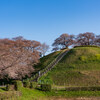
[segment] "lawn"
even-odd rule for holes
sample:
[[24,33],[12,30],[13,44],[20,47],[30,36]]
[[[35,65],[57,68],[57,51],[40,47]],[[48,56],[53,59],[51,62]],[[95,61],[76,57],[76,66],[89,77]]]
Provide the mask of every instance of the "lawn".
[[[20,90],[22,94],[22,96],[14,98],[13,97],[12,100],[58,100],[60,97],[60,100],[63,100],[64,97],[64,100],[68,98],[70,99],[83,97],[86,98],[94,97],[95,98],[100,97],[100,91],[59,91],[61,90],[55,91],[53,90],[49,92],[45,92],[40,90],[35,89],[24,88],[24,87],[20,89],[22,90]],[[7,92],[7,91],[4,90],[6,89],[0,88],[0,93]],[[12,92],[10,91],[8,92],[10,93]],[[11,100],[11,99],[7,99],[7,100]]]

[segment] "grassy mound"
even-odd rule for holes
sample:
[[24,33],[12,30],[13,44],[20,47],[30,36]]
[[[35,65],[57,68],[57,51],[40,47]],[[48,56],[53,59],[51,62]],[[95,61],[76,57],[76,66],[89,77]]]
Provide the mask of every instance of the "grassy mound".
[[36,72],[43,69],[49,64],[58,56],[64,51],[62,50],[60,51],[54,52],[48,55],[43,57],[40,59],[40,63],[38,65],[34,66],[34,67],[36,71]]
[[[49,72],[42,77],[40,78],[39,82],[49,82],[56,85],[60,85],[63,86],[61,85],[70,86],[99,86],[100,84],[100,48],[92,47],[79,47],[71,49],[57,65]],[[42,64],[45,64],[43,63],[47,61],[51,58],[48,56],[46,56],[46,58]]]

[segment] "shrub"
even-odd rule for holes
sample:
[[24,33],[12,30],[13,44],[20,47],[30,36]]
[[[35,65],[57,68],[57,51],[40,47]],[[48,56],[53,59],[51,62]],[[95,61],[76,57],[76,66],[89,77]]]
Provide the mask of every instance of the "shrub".
[[10,87],[10,85],[8,83],[6,86],[6,90],[9,91]]
[[30,88],[30,82],[29,81],[25,81],[23,82],[24,86],[25,87]]
[[6,86],[6,90],[9,91],[15,90],[15,89],[14,85],[7,84]]
[[20,87],[23,87],[23,85],[21,81],[15,81],[14,86],[15,84],[15,90],[18,91],[22,88]]
[[86,61],[87,59],[87,57],[85,56],[81,56],[79,59],[82,61]]
[[96,54],[97,61],[98,60],[100,60],[100,54]]
[[[21,96],[23,94],[20,92],[19,91],[7,91],[7,92],[0,92],[0,100],[17,100],[17,98],[16,97]],[[16,98],[16,99],[15,98]]]
[[44,91],[51,91],[51,85],[49,84],[41,84],[41,90]]
[[37,84],[38,86],[37,82],[30,82],[30,88],[37,88]]

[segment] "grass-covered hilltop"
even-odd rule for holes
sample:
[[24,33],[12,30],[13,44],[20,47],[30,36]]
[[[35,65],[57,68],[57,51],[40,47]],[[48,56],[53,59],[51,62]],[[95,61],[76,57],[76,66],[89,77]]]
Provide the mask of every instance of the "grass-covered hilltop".
[[[100,48],[98,47],[94,47],[94,46],[92,47],[77,47],[69,50],[69,52],[62,58],[60,62],[58,62],[58,64],[43,76],[39,78],[38,82],[49,83],[60,86],[72,86],[70,87],[75,86],[96,86],[100,85]],[[45,67],[46,66],[58,55],[64,50],[60,50],[62,51],[58,51],[46,56],[42,58],[41,57],[40,64],[36,66],[38,66],[38,70],[40,67],[40,69]]]

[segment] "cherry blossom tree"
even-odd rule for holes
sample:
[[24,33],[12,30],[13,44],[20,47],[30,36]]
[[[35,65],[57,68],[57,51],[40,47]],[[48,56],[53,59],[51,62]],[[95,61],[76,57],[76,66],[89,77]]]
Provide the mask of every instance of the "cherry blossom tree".
[[[59,36],[61,36],[55,39],[54,42],[52,45],[53,47],[55,47],[53,48],[55,50],[56,48],[58,49],[59,48],[59,49],[62,49],[62,48],[67,48],[74,43],[74,35],[69,35],[69,34],[65,33]],[[55,49],[54,48],[55,48]]]
[[42,43],[44,44],[41,44],[40,51],[42,56],[46,56],[45,55],[49,48],[49,44],[48,46],[46,43]]
[[30,76],[33,71],[34,73],[34,68],[33,66],[39,62],[39,54],[38,50],[39,50],[41,44],[39,43],[41,42],[35,41],[27,40],[22,37],[15,37],[17,38],[9,39],[0,39],[0,79],[21,79],[25,77],[26,76]]
[[76,41],[76,45],[96,45],[96,43],[95,42],[97,41],[95,41],[96,37],[94,33],[90,32],[84,32],[86,33],[81,33],[77,36]]

